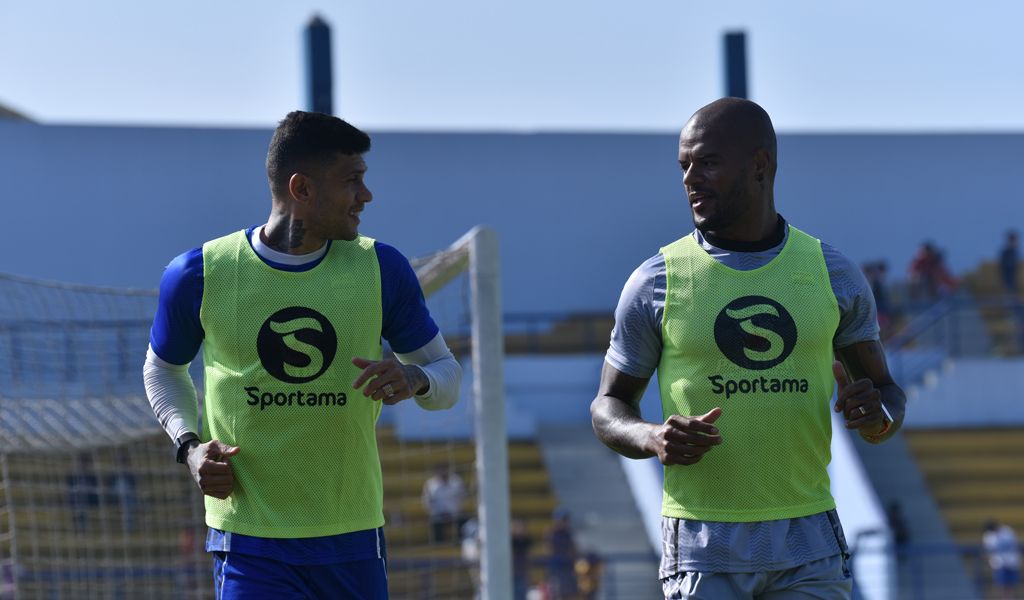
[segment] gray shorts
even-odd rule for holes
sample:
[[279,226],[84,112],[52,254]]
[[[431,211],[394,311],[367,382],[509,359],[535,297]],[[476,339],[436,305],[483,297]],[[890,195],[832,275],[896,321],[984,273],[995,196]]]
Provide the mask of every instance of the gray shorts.
[[778,571],[747,573],[719,573],[681,572],[661,580],[665,599],[670,600],[836,600],[850,599],[852,593],[852,577],[845,557],[841,553],[789,569]]

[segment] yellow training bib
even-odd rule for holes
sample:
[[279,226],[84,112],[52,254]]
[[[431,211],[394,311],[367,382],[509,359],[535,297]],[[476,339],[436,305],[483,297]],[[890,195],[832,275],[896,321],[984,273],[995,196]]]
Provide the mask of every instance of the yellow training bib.
[[658,372],[664,417],[674,414],[698,416],[719,405],[723,411],[716,424],[724,440],[693,466],[674,465],[665,467],[663,515],[708,521],[747,522],[800,517],[834,508],[826,469],[830,459],[833,340],[840,317],[819,241],[790,226],[787,242],[779,255],[768,264],[750,271],[736,271],[716,261],[689,235],[661,249],[666,265],[666,296],[662,330],[663,346]]

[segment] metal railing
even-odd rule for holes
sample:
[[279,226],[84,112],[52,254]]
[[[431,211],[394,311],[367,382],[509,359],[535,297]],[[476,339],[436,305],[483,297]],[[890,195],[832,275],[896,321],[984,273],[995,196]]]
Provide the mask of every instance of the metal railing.
[[904,386],[919,383],[928,372],[940,368],[948,359],[1020,354],[1024,349],[1024,304],[1005,295],[978,298],[963,292],[925,305],[909,305],[903,309],[902,325],[884,340],[889,365],[895,379]]
[[[870,544],[861,539],[856,542],[851,550],[851,562],[854,581],[854,598],[860,600],[982,600],[1000,597],[994,585],[986,554],[980,544],[958,544],[908,543],[899,548],[886,541],[879,545]],[[623,577],[622,573],[632,567],[641,573],[648,570],[651,583],[656,585],[658,557],[651,553],[610,553],[600,555],[600,585],[592,596],[576,596],[574,600],[585,598],[596,600],[636,600],[636,585],[633,577]],[[440,589],[432,579],[454,569],[473,570],[474,563],[459,559],[407,558],[389,560],[389,571],[394,575],[415,572],[423,592],[415,598],[436,599],[450,597],[430,590]],[[539,591],[546,585],[551,561],[550,556],[533,556],[530,561],[531,573],[536,577],[538,569],[544,573],[544,581],[531,580],[531,588]],[[967,579],[962,586],[943,583],[950,560],[963,564]],[[877,564],[890,565],[884,572],[873,567]],[[879,532],[878,542],[885,537]]]
[[[410,600],[438,600],[458,597],[472,598],[474,593],[468,581],[474,578],[479,565],[474,562],[456,558],[447,558],[407,556],[388,560],[389,576],[393,579],[400,577],[413,577],[418,584],[418,591],[412,594],[398,594]],[[585,577],[577,576],[578,594],[564,600],[633,600],[637,599],[635,577],[632,572],[636,567],[650,586],[658,587],[657,574],[659,558],[652,552],[634,552],[630,553],[612,553],[589,557],[598,559],[594,573],[596,584],[590,586],[584,582]],[[556,579],[557,563],[550,555],[531,556],[529,563],[531,579],[527,587],[548,597],[546,590],[550,582]],[[452,572],[462,570],[473,575],[466,580],[462,587],[451,585]],[[543,573],[543,578],[537,581],[538,572]],[[591,593],[585,593],[590,588]]]
[[[855,590],[854,597],[869,600],[884,598],[895,600],[982,600],[1001,597],[995,586],[985,549],[979,544],[906,543],[900,547],[888,542],[880,546],[855,545],[851,552]],[[966,580],[957,581],[949,566],[960,566],[966,575]],[[889,570],[881,571],[864,567],[870,563],[890,565]],[[1024,593],[1023,587],[1017,593]]]

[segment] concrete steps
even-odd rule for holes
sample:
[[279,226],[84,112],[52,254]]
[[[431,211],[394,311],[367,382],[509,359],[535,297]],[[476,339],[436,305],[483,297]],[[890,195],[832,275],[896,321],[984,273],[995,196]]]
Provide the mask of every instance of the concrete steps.
[[663,597],[657,574],[660,557],[648,540],[627,480],[619,462],[619,456],[602,445],[595,437],[589,423],[577,426],[542,427],[539,432],[539,439],[553,487],[562,507],[570,512],[580,552],[593,551],[607,559],[598,598],[609,600],[631,600]]
[[[865,472],[872,484],[883,507],[898,502],[904,515],[911,543],[920,548],[950,548],[954,541],[942,511],[929,489],[928,481],[918,466],[907,442],[908,430],[904,430],[882,444],[869,444],[856,435],[850,436],[863,464]],[[962,600],[974,598],[975,592],[972,580],[973,565],[968,565],[955,553],[911,552],[914,562],[899,566],[896,573],[898,598],[926,598],[930,600]]]
[[[380,427],[378,437],[384,482],[385,514],[388,521],[386,528],[391,569],[389,573],[389,589],[392,598],[425,599],[472,598],[475,566],[463,564],[460,544],[455,540],[445,544],[431,543],[429,519],[421,500],[422,487],[439,463],[448,465],[461,477],[469,495],[462,508],[465,515],[475,515],[477,480],[475,468],[475,446],[471,440],[437,442],[421,441],[406,442],[399,439],[391,427]],[[510,511],[513,518],[524,519],[530,536],[536,541],[530,550],[532,559],[538,561],[548,552],[543,540],[557,502],[554,496],[541,450],[535,442],[514,441],[509,444]],[[538,584],[544,580],[545,572],[540,565],[530,570],[531,583]]]
[[1024,531],[1024,428],[994,428],[908,430],[904,435],[956,541],[963,544],[977,544],[980,540],[982,527],[987,520],[994,519],[1005,522],[1018,530]]

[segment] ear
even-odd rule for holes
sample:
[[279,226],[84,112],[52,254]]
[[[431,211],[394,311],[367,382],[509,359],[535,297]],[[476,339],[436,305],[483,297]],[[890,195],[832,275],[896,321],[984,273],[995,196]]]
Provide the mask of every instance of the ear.
[[293,173],[288,181],[288,192],[291,199],[295,202],[301,204],[307,204],[311,201],[315,194],[315,184],[310,177],[302,173]]
[[753,159],[755,180],[762,182],[769,176],[771,165],[771,157],[769,152],[765,148],[760,148],[755,151]]

